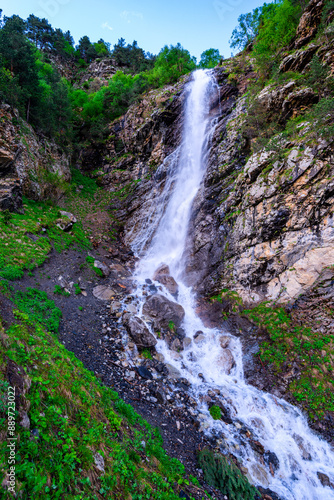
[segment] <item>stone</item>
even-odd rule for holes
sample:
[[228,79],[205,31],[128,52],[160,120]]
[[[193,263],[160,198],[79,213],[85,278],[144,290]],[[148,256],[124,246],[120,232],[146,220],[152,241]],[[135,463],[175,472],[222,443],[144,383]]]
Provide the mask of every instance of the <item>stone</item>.
[[186,337],[186,338],[183,339],[183,348],[186,349],[192,344],[192,342],[191,338]]
[[137,368],[138,374],[143,378],[147,380],[153,380],[153,377],[151,372],[144,366],[140,366],[138,367]]
[[183,319],[185,315],[185,312],[182,306],[176,303],[171,301],[165,297],[161,295],[157,294],[158,295],[149,296],[146,301],[143,307],[143,314],[154,319],[154,326],[159,329],[163,328],[167,328],[172,321],[176,328],[180,326]]
[[168,371],[169,375],[169,377],[174,379],[178,379],[182,377],[180,371],[172,365],[171,365],[167,363],[165,365]]
[[20,416],[21,418],[20,425],[25,429],[29,429],[30,427],[30,420],[28,416],[27,412],[23,411]]
[[156,339],[148,329],[144,322],[140,318],[132,315],[126,323],[126,327],[130,336],[134,341],[137,346],[141,349],[154,347],[157,343]]
[[77,221],[76,217],[71,213],[66,211],[60,211],[60,214],[62,218],[66,217],[67,218],[72,222],[72,224],[76,223]]
[[184,349],[179,339],[177,337],[172,343],[170,347],[170,349],[174,351],[179,352]]
[[268,475],[265,469],[260,465],[255,463],[251,465],[250,470],[253,481],[253,484],[257,484],[259,483],[265,487],[268,487],[270,483],[269,482]]
[[274,472],[278,470],[280,466],[279,460],[277,456],[274,452],[268,451],[266,451],[263,455],[264,460],[269,467],[271,466]]
[[231,341],[231,337],[227,336],[220,336],[219,338],[219,342],[222,349],[226,349],[229,345]]
[[174,278],[170,276],[170,270],[168,266],[164,264],[162,264],[155,272],[153,278],[154,281],[157,281],[163,285],[164,285],[171,295],[176,296],[177,296],[179,287]]
[[201,334],[199,335],[194,338],[194,343],[196,344],[200,344],[204,342],[206,338],[204,334]]
[[168,265],[164,264],[162,264],[155,272],[153,276],[153,280],[156,281],[158,281],[159,276],[170,275],[170,270]]
[[94,267],[101,270],[103,277],[108,277],[110,274],[110,268],[105,264],[97,260],[95,260],[94,263]]
[[9,210],[9,212],[23,213],[22,191],[22,187],[20,183],[19,179],[15,178],[7,177],[5,178],[0,178],[0,210]]
[[103,285],[99,285],[93,289],[93,294],[97,299],[105,301],[109,301],[113,299],[115,295],[115,292],[107,286]]
[[217,363],[219,367],[223,368],[225,373],[229,375],[234,367],[235,367],[235,361],[232,352],[228,349],[223,349],[221,353],[221,354],[218,355],[217,359]]
[[329,478],[326,474],[323,473],[318,471],[317,474],[318,478],[322,485],[322,486],[327,487],[331,487],[329,488],[334,489],[334,485],[331,482]]
[[94,460],[96,468],[100,471],[104,473],[105,471],[105,464],[103,456],[99,453],[96,453],[94,456]]

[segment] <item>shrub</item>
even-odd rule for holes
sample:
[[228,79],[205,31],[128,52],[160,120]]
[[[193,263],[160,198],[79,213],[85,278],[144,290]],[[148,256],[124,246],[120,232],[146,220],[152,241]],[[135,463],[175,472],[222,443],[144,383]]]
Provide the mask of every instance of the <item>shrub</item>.
[[214,420],[218,420],[221,419],[222,414],[221,412],[221,408],[215,405],[213,405],[209,410],[210,414]]
[[199,465],[203,471],[205,479],[209,484],[220,490],[223,494],[228,495],[230,500],[254,500],[258,492],[248,481],[242,474],[232,461],[222,455],[216,454],[212,451],[205,448],[198,456]]

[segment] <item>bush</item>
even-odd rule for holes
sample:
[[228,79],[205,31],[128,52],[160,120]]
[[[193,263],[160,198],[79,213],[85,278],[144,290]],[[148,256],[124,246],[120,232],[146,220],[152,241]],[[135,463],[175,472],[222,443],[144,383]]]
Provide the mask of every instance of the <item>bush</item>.
[[199,467],[203,470],[204,476],[207,483],[219,489],[223,494],[228,495],[230,500],[254,500],[258,492],[248,481],[242,474],[232,461],[222,455],[216,454],[212,451],[205,448],[198,456]]
[[220,420],[222,415],[221,410],[221,408],[215,405],[213,405],[209,410],[210,414],[214,420]]

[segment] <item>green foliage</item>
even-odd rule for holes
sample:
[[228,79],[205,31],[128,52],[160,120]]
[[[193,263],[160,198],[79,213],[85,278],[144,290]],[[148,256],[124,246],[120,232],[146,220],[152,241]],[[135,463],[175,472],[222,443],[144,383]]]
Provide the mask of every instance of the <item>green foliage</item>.
[[59,217],[59,209],[45,203],[24,199],[24,214],[12,214],[12,221],[10,225],[4,224],[0,218],[0,277],[11,280],[20,279],[23,275],[23,269],[31,270],[43,263],[53,246],[59,252],[68,248],[72,245],[88,249],[90,244],[83,231],[82,226],[79,222],[75,225],[72,231],[68,233],[62,231],[55,225]]
[[[53,335],[48,333],[26,314],[16,313],[18,323],[12,325],[6,333],[6,347],[0,342],[0,406],[8,384],[5,380],[7,358],[11,359],[28,372],[31,384],[25,396],[29,403],[28,413],[32,428],[39,432],[34,438],[32,433],[20,426],[16,427],[17,449],[16,478],[23,498],[84,498],[88,500],[99,498],[122,500],[130,497],[137,500],[178,500],[177,484],[189,484],[184,477],[184,467],[178,460],[168,457],[162,446],[162,438],[158,431],[154,429],[113,391],[99,382]],[[94,470],[94,456],[97,452],[104,457],[105,473],[96,478],[88,472]],[[5,476],[8,453],[7,441],[0,442],[0,475]],[[10,498],[4,490],[3,498]]]
[[192,57],[187,49],[186,51],[179,43],[175,46],[165,46],[160,52],[157,57],[151,77],[155,85],[159,87],[168,84],[173,83],[178,80],[181,76],[190,72],[196,69],[196,58]]
[[327,81],[327,77],[329,76],[329,70],[326,66],[321,63],[320,56],[314,55],[310,64],[310,70],[306,80],[306,83],[312,87],[319,92],[323,90],[331,83],[333,88],[333,78],[331,78],[331,82]]
[[223,58],[220,54],[218,49],[214,49],[212,48],[205,51],[201,54],[201,57],[199,65],[200,68],[207,69],[215,68],[220,62]]
[[142,353],[141,351],[142,356],[146,359],[153,359],[152,356],[152,355],[149,349],[143,349]]
[[213,405],[209,410],[210,414],[214,420],[218,420],[221,419],[222,414],[221,412],[221,408],[215,405]]
[[239,16],[238,21],[239,25],[233,30],[232,35],[230,40],[230,44],[231,48],[237,48],[242,49],[246,48],[249,44],[253,42],[259,31],[260,22],[262,17],[262,12],[263,6],[255,9],[250,13],[242,14]]
[[9,224],[12,218],[12,213],[7,209],[3,211],[2,210],[1,216],[2,214],[2,219],[4,224],[7,225]]
[[83,292],[82,291],[79,284],[74,284],[75,295],[79,295]]
[[254,49],[253,53],[256,59],[257,64],[260,70],[265,74],[269,74],[275,62],[276,56],[281,48],[287,46],[295,34],[298,25],[302,10],[299,3],[288,0],[280,0],[272,4],[264,4],[262,9],[259,28],[254,45]]
[[70,293],[65,291],[65,289],[64,289],[59,285],[55,285],[55,287],[53,293],[56,294],[61,295],[66,297],[70,296]]
[[325,411],[334,411],[334,392],[330,354],[332,352],[334,335],[325,335],[314,332],[311,328],[294,324],[289,314],[281,307],[275,307],[269,302],[264,302],[250,310],[243,311],[252,321],[268,332],[269,340],[261,343],[259,355],[262,363],[269,363],[279,373],[282,369],[289,370],[291,366],[298,365],[301,373],[290,385],[290,389],[297,401],[301,402],[311,417],[315,415],[322,417]]
[[240,471],[231,460],[208,449],[205,449],[199,453],[198,458],[199,465],[204,473],[205,480],[211,485],[222,491],[222,493],[228,496],[230,500],[254,500],[256,497],[258,492],[248,481],[246,477],[244,477]]
[[334,97],[325,97],[318,102],[309,112],[305,117],[306,121],[307,119],[314,120],[317,124],[317,132],[327,140],[331,142],[333,140],[334,132]]
[[48,299],[46,292],[38,290],[29,287],[24,291],[17,291],[14,295],[14,302],[21,311],[29,315],[32,320],[41,324],[50,332],[57,333],[59,328],[59,323],[62,316],[61,310],[55,306],[54,301]]
[[[48,135],[52,135],[58,140],[63,143],[67,142],[68,128],[70,111],[67,86],[54,68],[46,62],[46,56],[31,44],[26,35],[27,23],[17,16],[13,16],[4,20],[4,24],[0,30],[0,98],[13,106],[17,107],[22,117]],[[48,44],[45,39],[44,44]]]

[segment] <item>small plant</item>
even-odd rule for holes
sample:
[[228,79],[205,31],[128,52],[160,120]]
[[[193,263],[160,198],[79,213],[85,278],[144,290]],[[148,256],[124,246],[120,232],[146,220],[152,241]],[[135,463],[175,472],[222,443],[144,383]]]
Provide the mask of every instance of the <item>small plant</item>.
[[81,311],[84,309],[82,308],[84,307],[80,306],[77,308]]
[[213,405],[209,410],[210,414],[214,420],[220,420],[222,415],[221,410],[221,408],[216,405]]
[[177,331],[176,330],[176,326],[174,322],[172,321],[171,320],[168,324],[168,328],[173,332]]
[[75,295],[79,295],[83,292],[82,291],[80,287],[79,284],[74,284]]
[[13,216],[11,212],[7,209],[2,212],[2,218],[3,222],[5,225],[9,225],[10,221],[11,221]]
[[142,356],[146,359],[153,359],[152,356],[151,351],[150,353],[149,349],[144,349],[141,354],[142,354]]
[[59,285],[55,285],[55,287],[53,293],[56,294],[61,295],[66,297],[70,296],[70,293],[68,292]]

